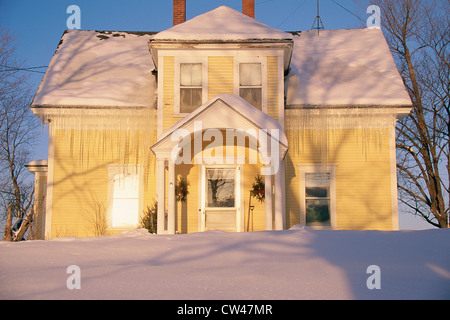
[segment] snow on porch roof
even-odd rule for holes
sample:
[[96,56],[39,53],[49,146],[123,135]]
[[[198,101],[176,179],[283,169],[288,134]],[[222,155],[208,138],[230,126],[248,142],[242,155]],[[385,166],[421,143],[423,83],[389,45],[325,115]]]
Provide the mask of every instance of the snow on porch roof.
[[292,35],[288,33],[272,28],[240,12],[226,6],[221,6],[211,11],[207,12],[159,33],[153,36],[151,40],[164,41],[228,41],[271,40],[292,40]]
[[[194,111],[184,118],[178,121],[161,135],[155,145],[151,147],[153,151],[157,145],[162,141],[166,139],[174,132],[178,129],[185,127],[189,123],[199,118],[199,116],[207,111],[215,105],[217,101],[221,101],[229,108],[260,129],[267,130],[268,134],[271,134],[272,130],[278,130],[279,136],[279,141],[284,147],[288,147],[288,140],[280,123],[250,104],[241,97],[231,94],[219,94],[205,103]],[[208,121],[204,121],[203,129],[210,129],[208,128],[221,129],[227,128],[234,129],[239,129],[246,130],[243,128],[235,128],[232,115],[227,116],[220,118],[215,114],[212,119],[208,117]],[[222,127],[224,123],[230,124],[226,127]]]
[[156,99],[156,79],[152,73],[154,67],[147,43],[152,33],[136,32],[85,31],[73,30],[67,30],[63,35],[60,43],[41,82],[31,107],[92,106],[90,107],[154,107]]
[[287,96],[286,107],[311,106],[356,106],[360,105],[371,106],[388,106],[411,107],[411,101],[396,66],[381,29],[352,29],[350,30],[326,30],[319,33],[315,31],[304,31],[294,36],[294,46],[290,72],[285,82],[285,88]]

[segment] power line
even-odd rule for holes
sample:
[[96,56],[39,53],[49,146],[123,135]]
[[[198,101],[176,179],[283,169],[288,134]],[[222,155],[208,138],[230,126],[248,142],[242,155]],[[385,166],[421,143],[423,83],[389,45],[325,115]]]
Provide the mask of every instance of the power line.
[[357,18],[364,23],[366,22],[365,20],[361,18],[350,10],[346,8],[335,0],[332,0],[333,2],[343,9]]
[[43,71],[33,70],[36,69],[46,68],[49,66],[45,66],[27,67],[20,68],[18,67],[13,67],[4,65],[0,65],[0,67],[8,69],[2,71],[23,71],[39,73],[46,73]]
[[294,15],[299,8],[307,1],[305,0],[302,2],[301,2],[299,6],[297,6],[295,10],[283,20],[284,21],[280,23],[276,28],[278,28],[286,22],[290,17]]

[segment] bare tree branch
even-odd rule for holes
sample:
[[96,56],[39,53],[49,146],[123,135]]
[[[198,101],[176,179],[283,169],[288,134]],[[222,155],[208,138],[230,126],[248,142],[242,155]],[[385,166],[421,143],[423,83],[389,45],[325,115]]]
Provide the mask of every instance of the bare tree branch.
[[[28,224],[32,223],[29,211],[32,207],[33,199],[33,181],[28,178],[30,174],[25,166],[31,159],[31,146],[36,140],[35,130],[38,125],[37,119],[32,113],[29,107],[31,102],[31,91],[27,84],[27,76],[23,73],[14,53],[14,38],[6,30],[0,30],[0,186],[1,211],[3,216],[6,216],[7,208],[11,207],[11,214],[16,220],[16,226],[20,228],[21,224],[26,220]],[[23,226],[20,232],[25,232],[27,228]],[[9,66],[5,68],[1,66]]]
[[[449,53],[448,49],[450,30],[449,18],[450,14],[450,0],[370,0],[370,4],[380,6],[382,28],[404,83],[413,103],[413,109],[410,116],[397,123],[397,158],[399,201],[413,214],[422,216],[431,225],[443,228],[449,228],[448,216],[450,199],[449,190],[449,157],[450,109],[449,104],[450,90]],[[368,0],[357,1],[364,6],[370,5]]]

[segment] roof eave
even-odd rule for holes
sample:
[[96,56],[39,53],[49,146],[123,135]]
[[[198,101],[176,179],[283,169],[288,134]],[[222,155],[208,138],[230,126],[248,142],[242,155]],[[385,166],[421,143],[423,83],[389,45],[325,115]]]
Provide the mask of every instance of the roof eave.
[[387,105],[381,104],[364,104],[354,105],[350,104],[328,105],[306,104],[287,104],[285,108],[287,110],[314,110],[327,109],[331,110],[346,109],[364,109],[385,110],[390,112],[396,114],[397,119],[400,120],[408,116],[413,108],[412,103],[404,104],[391,104]]
[[148,43],[155,67],[158,68],[158,54],[159,50],[170,49],[250,49],[280,49],[284,50],[284,70],[287,71],[289,67],[292,55],[294,43],[293,39],[289,38],[281,39],[273,39],[269,38],[265,39],[256,39],[232,40],[196,40],[174,39],[150,39]]

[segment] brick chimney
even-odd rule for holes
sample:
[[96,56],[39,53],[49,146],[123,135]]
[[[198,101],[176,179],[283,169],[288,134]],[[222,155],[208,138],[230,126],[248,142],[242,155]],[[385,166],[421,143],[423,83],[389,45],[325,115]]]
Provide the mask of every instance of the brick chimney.
[[173,26],[182,23],[186,21],[186,0],[173,0]]
[[254,19],[255,17],[255,11],[254,0],[242,0],[243,14],[244,14]]

